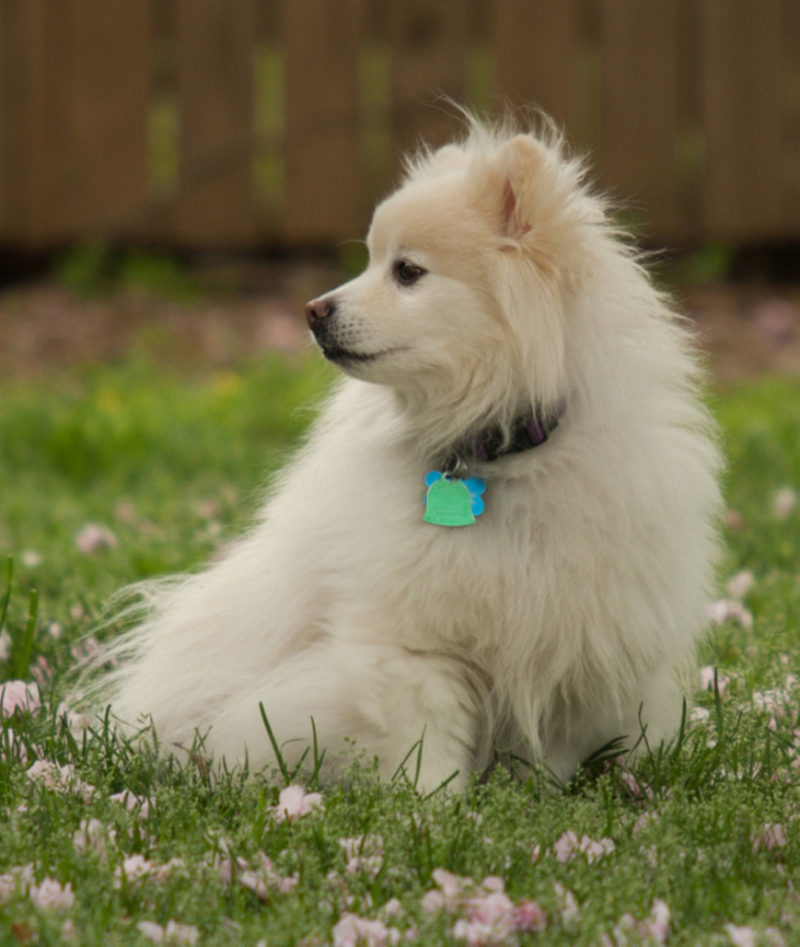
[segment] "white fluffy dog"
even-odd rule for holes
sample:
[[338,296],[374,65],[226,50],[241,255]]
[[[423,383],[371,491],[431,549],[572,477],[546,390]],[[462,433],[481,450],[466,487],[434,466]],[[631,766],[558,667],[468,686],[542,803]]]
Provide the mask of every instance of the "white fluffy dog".
[[718,505],[718,458],[712,427],[695,391],[700,374],[688,335],[607,219],[604,204],[584,186],[580,164],[566,158],[556,135],[521,134],[473,123],[464,140],[412,159],[402,186],[377,208],[368,237],[369,265],[362,275],[307,305],[307,318],[323,353],[349,376],[338,386],[300,452],[275,483],[255,527],[216,564],[157,595],[149,618],[116,646],[130,655],[112,681],[112,710],[124,722],[151,717],[163,742],[190,745],[197,729],[216,758],[258,766],[274,759],[258,705],[263,706],[288,763],[298,760],[310,741],[312,717],[330,776],[346,746],[379,759],[381,773],[391,777],[424,733],[419,784],[429,791],[456,773],[453,787],[484,767],[494,746],[543,763],[565,781],[586,757],[617,736],[636,743],[644,723],[650,746],[675,732],[682,708],[675,669],[692,654],[709,592]]

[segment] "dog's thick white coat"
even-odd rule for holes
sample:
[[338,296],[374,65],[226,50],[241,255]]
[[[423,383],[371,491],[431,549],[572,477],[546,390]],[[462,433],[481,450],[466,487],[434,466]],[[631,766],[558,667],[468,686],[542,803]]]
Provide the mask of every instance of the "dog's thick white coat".
[[[261,702],[290,763],[309,743],[312,716],[331,771],[345,746],[379,757],[381,772],[390,777],[424,733],[420,784],[430,790],[458,770],[455,786],[486,763],[492,745],[541,760],[561,779],[568,779],[582,760],[614,737],[638,740],[642,716],[650,745],[674,733],[682,707],[674,670],[692,654],[710,590],[719,461],[706,413],[697,398],[698,367],[685,331],[607,221],[602,203],[583,186],[580,166],[564,157],[558,141],[475,125],[464,141],[414,159],[401,188],[377,208],[368,239],[371,260],[364,274],[325,297],[335,305],[335,344],[358,356],[341,360],[347,372],[296,458],[276,481],[254,529],[214,565],[155,596],[151,616],[116,646],[129,657],[111,681],[113,712],[127,723],[150,714],[163,742],[190,745],[197,727],[215,757],[259,766],[274,758],[258,709]],[[566,409],[548,443],[474,468],[486,482],[486,511],[472,527],[444,528],[423,522],[424,478],[462,437],[492,424],[507,427],[525,408],[553,406],[562,399]],[[400,258],[427,272],[409,286],[396,278]]]

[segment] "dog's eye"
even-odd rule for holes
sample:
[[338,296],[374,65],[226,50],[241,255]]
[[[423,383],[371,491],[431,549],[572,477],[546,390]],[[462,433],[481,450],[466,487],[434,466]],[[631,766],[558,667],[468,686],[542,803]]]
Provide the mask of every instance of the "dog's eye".
[[393,276],[397,283],[404,287],[412,285],[428,272],[425,269],[412,263],[404,259],[402,259],[395,262],[393,269]]

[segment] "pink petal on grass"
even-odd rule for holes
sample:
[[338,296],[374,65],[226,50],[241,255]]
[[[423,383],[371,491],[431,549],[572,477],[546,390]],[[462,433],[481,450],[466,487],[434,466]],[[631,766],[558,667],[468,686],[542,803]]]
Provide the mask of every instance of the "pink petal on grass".
[[381,921],[366,919],[350,913],[344,913],[333,929],[333,947],[383,947],[388,944],[392,945],[397,944],[400,938],[400,933],[396,929],[386,927]]
[[539,906],[535,901],[522,901],[518,907],[514,909],[512,916],[513,928],[518,931],[524,931],[541,932],[547,927],[547,915],[544,909]]
[[164,929],[157,923],[145,920],[137,923],[135,928],[145,937],[155,943],[161,943],[164,938]]
[[659,899],[654,899],[650,916],[647,921],[642,924],[641,931],[643,938],[651,937],[659,944],[664,944],[668,938],[670,933],[670,929],[669,922],[671,915],[670,909],[664,901]]
[[306,793],[302,786],[294,785],[282,789],[277,806],[272,809],[276,821],[292,821],[310,813],[317,808],[324,808],[323,797],[318,793]]
[[34,683],[30,683],[20,680],[12,680],[4,683],[0,688],[0,716],[9,716],[18,711],[32,713],[36,712],[41,706],[38,686]]
[[725,930],[729,940],[733,947],[755,947],[757,933],[753,928],[746,926],[738,926],[729,923],[725,925]]
[[37,760],[26,772],[26,777],[33,782],[40,782],[49,790],[71,790],[83,796],[85,803],[91,799],[95,791],[95,787],[81,780],[75,773],[74,767],[69,763],[62,766],[52,762],[41,760]]
[[75,538],[75,544],[79,551],[85,555],[90,555],[103,548],[116,548],[118,544],[116,538],[112,532],[107,528],[91,522],[82,528]]
[[129,813],[135,811],[137,812],[137,817],[142,820],[147,819],[150,813],[150,799],[137,796],[129,790],[126,789],[119,793],[114,794],[109,797],[111,800],[122,804]]
[[568,830],[561,835],[556,841],[553,846],[555,857],[562,865],[566,864],[574,857],[578,849],[578,840],[574,831]]
[[742,600],[749,592],[753,586],[755,581],[753,573],[749,570],[741,570],[734,575],[728,582],[726,586],[728,593],[733,599]]
[[169,920],[164,931],[164,941],[169,944],[186,944],[193,945],[197,943],[199,936],[199,930],[195,926],[181,924],[173,920]]
[[504,922],[510,927],[512,913],[514,909],[513,903],[505,893],[499,892],[494,892],[485,896],[478,896],[468,899],[465,903],[465,910],[470,921],[490,926],[496,926]]
[[135,854],[123,859],[122,864],[115,869],[115,880],[114,884],[115,888],[120,888],[124,882],[131,883],[135,883],[152,874],[156,868],[156,864],[140,854]]
[[790,514],[797,503],[797,493],[792,487],[784,487],[776,492],[773,499],[773,512],[775,517],[780,520],[786,519]]
[[30,892],[31,901],[38,907],[42,909],[68,910],[74,905],[74,897],[70,883],[63,887],[56,879],[45,878],[40,885],[31,887]]
[[767,823],[760,832],[755,835],[752,841],[753,852],[757,852],[763,849],[771,851],[777,848],[783,848],[787,846],[787,841],[784,829],[782,823]]
[[708,618],[716,625],[721,625],[730,620],[736,622],[744,628],[749,630],[753,625],[753,616],[751,612],[743,607],[742,603],[733,599],[721,599],[708,604],[707,609]]

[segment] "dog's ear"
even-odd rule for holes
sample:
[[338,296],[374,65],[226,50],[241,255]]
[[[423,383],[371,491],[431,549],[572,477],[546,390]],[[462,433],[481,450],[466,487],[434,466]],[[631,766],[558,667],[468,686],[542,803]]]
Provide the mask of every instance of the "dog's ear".
[[530,135],[518,135],[505,144],[496,157],[492,175],[494,179],[494,205],[496,218],[497,248],[503,252],[521,252],[534,262],[545,277],[556,280],[559,275],[558,259],[556,251],[558,222],[555,218],[552,197],[554,190],[559,190],[557,176],[544,147]]
[[558,401],[562,393],[565,343],[558,248],[564,237],[558,230],[563,227],[564,197],[552,159],[543,145],[529,135],[519,135],[504,144],[484,171],[483,205],[489,215],[494,235],[494,266],[497,298],[517,341],[522,373],[531,399],[540,405]]

